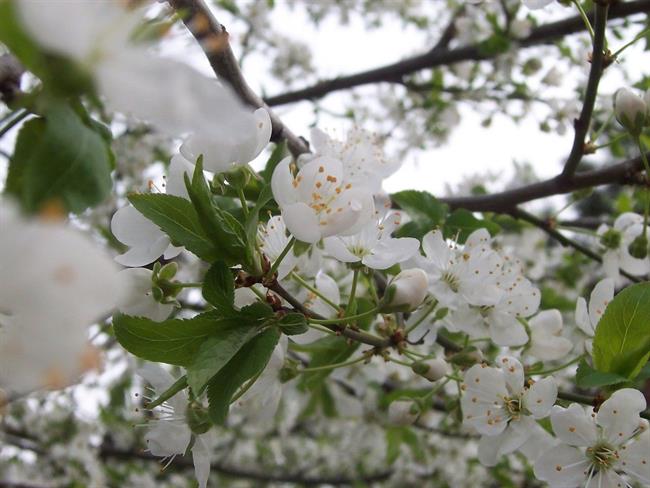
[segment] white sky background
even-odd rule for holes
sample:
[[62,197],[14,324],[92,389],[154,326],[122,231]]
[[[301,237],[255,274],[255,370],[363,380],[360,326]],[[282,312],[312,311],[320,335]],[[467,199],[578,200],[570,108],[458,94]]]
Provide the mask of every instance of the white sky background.
[[[545,133],[539,130],[539,114],[532,114],[519,124],[504,116],[496,116],[488,129],[480,125],[482,117],[466,105],[460,105],[462,121],[452,132],[446,144],[432,150],[412,152],[399,171],[385,182],[385,188],[390,192],[411,188],[430,191],[437,195],[444,194],[445,184],[458,184],[464,176],[488,171],[502,173],[504,183],[513,173],[513,162],[530,162],[540,178],[552,177],[559,172],[572,144],[573,132],[571,128],[562,137],[555,132]],[[384,65],[427,50],[432,43],[426,39],[426,33],[411,26],[405,28],[400,21],[393,19],[377,29],[368,29],[359,15],[352,15],[349,23],[343,26],[337,15],[328,16],[316,27],[302,8],[293,8],[284,0],[278,0],[270,18],[275,26],[287,26],[284,35],[307,43],[313,51],[313,62],[319,79],[349,74]],[[285,87],[257,66],[268,66],[268,61],[259,55],[250,55],[244,65],[244,74],[250,85],[260,93],[263,88],[269,96],[288,91]],[[314,119],[310,101],[273,107],[275,111],[293,132],[308,138],[310,125]],[[613,66],[607,70],[601,83],[600,102],[605,106],[612,102],[606,96],[625,84],[621,66]],[[650,57],[642,48],[643,41],[626,52],[623,66],[631,68],[632,79],[639,80],[639,67],[650,66]],[[179,45],[184,58],[209,75],[212,71],[195,43]],[[239,54],[238,44],[244,28],[231,20],[228,13],[215,8],[214,13],[229,31],[235,54]],[[350,125],[350,121],[321,114],[319,128],[338,135],[344,134]],[[543,11],[536,11],[535,15],[540,19],[557,20],[576,14],[575,10],[553,3]],[[322,105],[334,111],[342,112],[345,105],[346,91],[331,93],[323,101]],[[311,85],[313,80],[297,80],[292,89]],[[545,66],[553,65],[554,59],[543,59]],[[585,63],[584,78],[588,74],[589,64]],[[617,48],[621,43],[613,42],[612,47]],[[187,56],[189,49],[193,56]]]

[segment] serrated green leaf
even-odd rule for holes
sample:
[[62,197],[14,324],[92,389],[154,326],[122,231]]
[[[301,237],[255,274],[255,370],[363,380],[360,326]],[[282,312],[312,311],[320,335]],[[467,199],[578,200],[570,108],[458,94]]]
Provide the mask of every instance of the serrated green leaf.
[[198,315],[191,319],[172,319],[161,322],[156,322],[146,318],[118,314],[113,317],[113,328],[118,342],[128,351],[140,358],[150,361],[183,366],[191,364],[204,341],[213,336],[219,329],[221,320],[209,313]]
[[218,252],[213,242],[209,239],[199,221],[195,210],[190,201],[176,196],[163,194],[131,194],[128,198],[136,209],[160,228],[163,232],[167,234],[175,245],[183,246],[198,257],[209,262],[218,259]]
[[214,306],[221,315],[232,315],[235,313],[234,304],[234,279],[230,268],[222,261],[218,261],[211,266],[205,276],[202,291],[203,296],[206,301]]
[[579,364],[576,374],[576,385],[581,388],[598,388],[604,386],[619,384],[628,381],[628,379],[615,373],[605,373],[597,371],[591,368],[583,359]]
[[633,380],[647,362],[650,355],[650,283],[645,282],[632,285],[620,292],[608,305],[596,329],[593,345],[593,355],[595,370],[605,373],[614,373]]
[[195,357],[187,367],[187,374],[188,382],[195,395],[199,395],[208,381],[224,367],[237,353],[240,349],[260,331],[259,324],[254,323],[242,323],[237,319],[230,319],[221,323],[219,328],[215,335],[205,339],[198,350]]
[[110,150],[104,138],[93,129],[84,124],[78,115],[66,104],[58,102],[49,104],[43,112],[44,117],[30,120],[26,122],[19,133],[9,170],[7,191],[16,196],[27,212],[37,212],[47,203],[54,200],[62,203],[68,211],[79,213],[103,201],[109,194],[112,188]]
[[280,331],[276,328],[269,328],[256,336],[241,348],[237,354],[211,379],[208,385],[209,415],[214,424],[223,424],[227,416],[232,397],[240,386],[263,371],[267,364],[280,337]]
[[198,221],[203,229],[205,234],[213,244],[218,253],[215,259],[222,259],[229,265],[245,263],[248,257],[243,226],[229,214],[214,205],[211,194],[203,173],[203,166],[200,157],[196,164],[192,180],[185,174],[185,182],[188,193],[198,217]]
[[459,243],[464,243],[471,233],[478,229],[485,228],[492,235],[498,233],[500,229],[499,225],[489,220],[482,220],[475,217],[470,211],[463,209],[457,209],[446,220],[443,233],[446,238],[455,238]]
[[391,200],[395,203],[410,216],[411,221],[401,227],[395,234],[399,237],[403,237],[408,236],[420,239],[428,232],[441,225],[444,221],[448,209],[447,205],[438,201],[434,196],[427,192],[411,190],[406,190],[391,195]]

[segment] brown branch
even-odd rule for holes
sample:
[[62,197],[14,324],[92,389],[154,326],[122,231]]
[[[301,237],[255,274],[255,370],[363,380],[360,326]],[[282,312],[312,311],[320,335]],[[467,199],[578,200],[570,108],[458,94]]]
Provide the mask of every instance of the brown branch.
[[607,165],[601,168],[594,170],[579,172],[569,178],[564,178],[557,176],[543,181],[501,192],[485,195],[443,198],[439,200],[449,205],[452,209],[463,208],[473,211],[488,211],[508,213],[517,205],[534,200],[555,195],[570,193],[579,189],[612,184],[626,184],[639,182],[638,173],[643,170],[643,164],[640,156],[617,164]]
[[[234,477],[269,483],[294,483],[304,486],[314,486],[325,485],[342,486],[351,485],[358,482],[365,483],[373,483],[387,480],[393,474],[392,469],[369,475],[349,476],[338,475],[326,476],[308,476],[298,473],[274,473],[266,471],[246,469],[217,463],[211,464],[211,470],[226,476]],[[114,448],[109,446],[103,446],[100,451],[100,457],[127,460],[133,459],[159,462],[160,458],[144,452]],[[171,465],[183,468],[193,468],[194,464],[191,459],[183,457],[177,457],[172,461]]]
[[[341,325],[335,324],[325,324],[323,326],[343,336],[356,341],[367,344],[379,349],[384,349],[392,345],[392,341],[388,338],[382,338],[365,332]],[[268,287],[270,289],[288,302],[295,309],[307,317],[321,320],[325,318],[304,307],[302,303],[296,299],[276,281]]]
[[[393,82],[400,81],[403,76],[425,69],[467,61],[480,61],[492,59],[498,55],[485,52],[479,44],[451,49],[431,50],[424,54],[405,59],[401,61],[363,72],[322,81],[305,88],[266,98],[268,105],[275,106],[300,101],[320,98],[330,93],[363,85],[380,82]],[[516,42],[520,48],[526,48],[551,43],[560,39],[567,35],[576,33],[584,30],[584,23],[578,15],[564,20],[547,24],[534,28],[527,37]],[[620,2],[612,6],[610,10],[610,18],[620,18],[650,11],[650,0],[638,0],[627,2]]]
[[591,122],[592,115],[598,90],[599,82],[603,72],[606,67],[605,42],[605,34],[609,5],[608,3],[596,3],[595,12],[595,22],[593,46],[591,65],[586,88],[583,105],[579,118],[574,121],[575,134],[571,150],[560,177],[564,179],[570,179],[575,172],[585,152],[585,141]]
[[[555,227],[552,222],[541,219],[523,210],[517,208],[509,212],[514,218],[525,221],[539,228],[561,244],[566,247],[572,247],[584,255],[597,262],[602,263],[602,257],[596,253],[580,243],[567,237],[555,229]],[[639,282],[643,280],[630,274],[620,269],[621,274],[634,282]]]
[[218,78],[228,83],[244,103],[256,108],[263,107],[267,109],[270,115],[272,123],[272,141],[286,140],[290,151],[295,156],[309,151],[309,147],[305,140],[292,133],[255,92],[251,88],[246,81],[230,46],[228,33],[213,15],[204,0],[168,0],[169,4],[182,16],[183,22],[201,46],[211,66]]

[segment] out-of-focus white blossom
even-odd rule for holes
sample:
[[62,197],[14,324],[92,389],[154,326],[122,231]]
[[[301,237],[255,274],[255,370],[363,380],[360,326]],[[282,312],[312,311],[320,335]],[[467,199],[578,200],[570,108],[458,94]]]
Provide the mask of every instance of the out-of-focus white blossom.
[[[629,247],[635,239],[643,234],[643,216],[630,212],[626,212],[617,217],[612,228],[604,224],[598,228],[597,233],[600,237],[600,243],[604,247],[603,262],[603,269],[606,275],[614,280],[618,279],[622,270],[634,276],[644,276],[650,272],[650,258],[647,256],[643,258],[636,258],[630,254]],[[647,230],[646,237],[650,234]]]
[[616,118],[621,125],[633,135],[639,135],[646,123],[648,108],[643,98],[627,88],[621,88],[615,93],[614,100],[614,110]]
[[573,347],[572,342],[568,339],[561,336],[563,328],[563,322],[561,313],[556,309],[544,310],[528,321],[529,327],[531,332],[530,337],[529,352],[532,356],[544,361],[558,360],[564,357],[570,352]]
[[123,281],[110,257],[87,237],[59,222],[40,220],[22,220],[7,202],[3,202],[0,211],[0,274],[0,355],[0,386],[8,390],[22,392],[44,387],[60,388],[76,381],[82,372],[97,365],[98,356],[87,344],[87,326],[110,312],[123,294]]

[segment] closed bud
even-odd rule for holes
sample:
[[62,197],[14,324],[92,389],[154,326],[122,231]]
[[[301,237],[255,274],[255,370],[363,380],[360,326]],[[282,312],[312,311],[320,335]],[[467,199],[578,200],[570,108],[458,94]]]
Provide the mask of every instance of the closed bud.
[[384,310],[410,311],[418,307],[424,300],[427,295],[428,289],[428,279],[427,275],[422,269],[416,268],[401,271],[392,281],[389,286],[388,300]]
[[158,279],[163,280],[170,280],[174,278],[178,270],[178,266],[176,262],[170,262],[161,268],[158,273]]
[[621,241],[621,233],[614,229],[608,229],[600,238],[600,242],[605,248],[610,249],[618,249],[620,245]]
[[646,122],[647,112],[648,108],[644,99],[640,97],[630,90],[626,88],[621,88],[616,93],[614,99],[614,107],[615,115],[619,123],[633,136],[638,136],[641,132]]
[[392,402],[389,406],[388,412],[389,422],[394,425],[401,426],[407,426],[413,424],[416,420],[420,412],[418,407],[414,402],[406,400],[397,400]]
[[648,239],[644,234],[640,234],[642,235],[637,236],[628,247],[628,250],[631,256],[637,259],[643,259],[647,257],[648,253]]
[[212,426],[212,422],[210,421],[207,409],[200,405],[195,403],[190,403],[187,408],[186,413],[186,420],[191,431],[195,434],[199,435],[208,432]]
[[243,189],[250,181],[251,175],[247,168],[243,166],[237,166],[225,172],[225,178],[228,183],[233,187],[237,189]]
[[282,367],[279,372],[279,379],[281,383],[285,383],[290,381],[300,374],[297,363],[293,360],[287,359]]
[[413,363],[412,370],[417,374],[432,382],[434,382],[440,379],[450,372],[449,364],[443,359],[437,358],[430,361],[425,361]]
[[481,351],[477,349],[473,349],[475,350],[462,351],[453,355],[450,360],[453,364],[464,367],[469,367],[475,364],[482,363],[484,358]]

